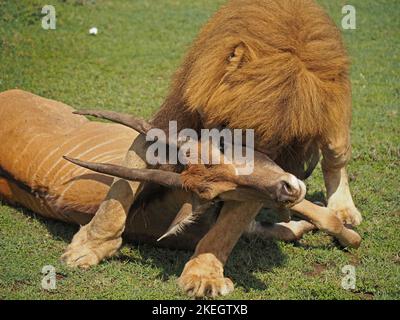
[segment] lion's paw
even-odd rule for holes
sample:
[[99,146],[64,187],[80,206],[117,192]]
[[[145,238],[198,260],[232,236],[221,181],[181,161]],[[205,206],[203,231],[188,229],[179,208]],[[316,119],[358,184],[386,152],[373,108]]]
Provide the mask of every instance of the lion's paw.
[[231,293],[234,289],[233,283],[229,278],[225,278],[223,274],[223,265],[213,254],[208,253],[204,254],[201,254],[193,258],[186,264],[181,276],[178,281],[179,286],[190,296],[198,298],[223,296]]
[[102,260],[113,255],[120,247],[122,243],[122,238],[118,237],[114,239],[103,239],[95,236],[91,233],[90,226],[88,225],[81,228],[79,232],[74,236],[72,242],[67,248],[65,252],[61,257],[61,262],[62,262],[71,267],[78,267],[83,269],[87,269],[97,264]]
[[337,217],[341,220],[343,224],[354,226],[357,226],[361,224],[362,220],[362,216],[361,214],[355,206],[349,206],[351,207],[342,208],[338,207],[340,208],[331,207],[329,208],[333,209]]
[[92,266],[96,265],[101,261],[94,251],[85,246],[83,247],[67,248],[66,252],[61,256],[61,261],[70,267],[78,267],[83,269],[87,269]]
[[187,275],[185,276],[181,276],[178,282],[180,287],[186,292],[189,296],[199,298],[210,297],[214,298],[218,296],[224,296],[230,293],[234,290],[234,286],[232,281],[228,278],[220,277],[213,277],[193,275]]

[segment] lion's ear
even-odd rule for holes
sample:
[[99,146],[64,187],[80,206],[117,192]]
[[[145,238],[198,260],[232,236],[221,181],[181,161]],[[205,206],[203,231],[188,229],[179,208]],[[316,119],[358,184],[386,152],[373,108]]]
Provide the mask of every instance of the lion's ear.
[[232,72],[236,70],[241,68],[244,64],[250,61],[251,51],[249,47],[243,42],[240,42],[239,44],[234,47],[228,58],[228,66],[227,68],[229,72]]

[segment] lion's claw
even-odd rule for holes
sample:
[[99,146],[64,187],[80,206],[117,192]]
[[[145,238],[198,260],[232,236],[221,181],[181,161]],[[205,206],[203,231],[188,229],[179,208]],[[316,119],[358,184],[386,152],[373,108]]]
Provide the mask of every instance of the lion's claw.
[[181,276],[178,281],[179,286],[191,297],[199,298],[223,296],[231,293],[234,289],[233,283],[229,278],[225,278],[223,274],[223,264],[212,254],[209,253],[205,254],[201,254],[193,258],[187,262]]
[[183,276],[178,280],[179,285],[189,296],[198,298],[224,296],[230,293],[234,290],[234,286],[232,281],[228,278],[220,277],[212,277],[192,275],[186,275],[188,276]]
[[99,259],[95,252],[84,246],[79,248],[79,247],[68,249],[66,251],[61,257],[61,262],[65,263],[68,267],[78,267],[83,269],[87,269],[99,263]]
[[361,214],[356,207],[352,206],[354,207],[340,208],[332,208],[335,212],[336,216],[341,220],[343,224],[354,226],[356,226],[360,225],[362,221],[362,217]]
[[98,237],[94,237],[90,232],[89,225],[88,225],[81,228],[79,232],[74,237],[71,243],[67,248],[65,252],[61,257],[61,261],[70,267],[78,267],[83,269],[87,269],[97,264],[102,260],[113,255],[120,247],[122,243],[122,238],[119,237],[114,239],[103,239]]

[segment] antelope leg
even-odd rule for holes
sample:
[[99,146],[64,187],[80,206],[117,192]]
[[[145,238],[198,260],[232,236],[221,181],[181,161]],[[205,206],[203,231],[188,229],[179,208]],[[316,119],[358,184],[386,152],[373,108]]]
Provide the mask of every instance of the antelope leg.
[[345,247],[349,247],[358,248],[361,242],[361,238],[358,233],[352,230],[345,227],[340,220],[331,209],[319,206],[307,200],[303,200],[303,201],[297,204],[290,209],[294,210],[299,215],[308,220],[313,224],[319,229],[334,237],[339,241],[341,245]]
[[288,242],[297,241],[306,233],[317,229],[315,225],[305,220],[295,221],[276,223],[269,224],[253,220],[249,225],[245,233],[246,236],[256,236],[263,239],[271,239],[284,241]]

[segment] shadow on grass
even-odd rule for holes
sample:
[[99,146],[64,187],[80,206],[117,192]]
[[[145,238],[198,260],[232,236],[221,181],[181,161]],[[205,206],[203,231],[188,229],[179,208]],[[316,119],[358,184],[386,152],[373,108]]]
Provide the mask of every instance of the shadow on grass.
[[[235,284],[242,287],[245,291],[254,290],[263,290],[267,289],[267,285],[254,274],[269,272],[278,267],[283,267],[286,263],[286,256],[283,254],[277,241],[257,239],[255,238],[242,238],[235,247],[229,259],[225,269],[225,275],[231,278]],[[145,266],[151,265],[160,270],[159,276],[163,281],[167,281],[172,277],[179,277],[186,262],[190,259],[192,252],[183,250],[175,250],[163,248],[145,244],[126,243],[125,245],[140,252],[140,258],[132,257],[132,256],[121,252],[110,259],[113,261],[130,262]],[[73,225],[58,221],[46,219],[28,210],[19,207],[18,210],[31,217],[39,221],[55,239],[62,240],[67,244],[71,242],[73,235],[79,230],[78,226]],[[321,192],[316,192],[307,196],[310,201],[314,201],[325,202],[324,194]],[[273,219],[267,209],[260,214],[263,220],[267,219],[273,222],[274,218]],[[321,248],[321,246],[311,246],[303,245],[299,242],[294,244],[306,250],[311,250],[317,248]]]
[[[241,286],[245,291],[254,290],[264,290],[268,287],[264,283],[253,274],[269,272],[275,268],[284,266],[287,257],[282,253],[277,242],[258,239],[251,239],[243,238],[238,243],[230,256],[225,269],[225,275],[233,280],[234,284]],[[116,261],[136,263],[144,266],[149,264],[160,270],[159,276],[163,281],[167,281],[172,277],[176,278],[180,276],[185,264],[194,252],[185,250],[176,250],[160,248],[145,244],[139,245],[129,243],[127,246],[140,251],[140,258],[136,258],[126,254],[121,253],[111,259]]]
[[[263,273],[271,271],[275,268],[284,266],[286,258],[281,251],[277,242],[273,241],[257,239],[249,239],[245,238],[239,240],[229,259],[225,269],[225,275],[231,278],[237,286],[241,286],[245,291],[254,290],[266,290],[266,285],[253,274],[257,273]],[[141,253],[139,258],[120,252],[110,260],[112,261],[129,262],[148,267],[149,265],[160,270],[159,276],[163,281],[167,281],[172,277],[179,277],[183,269],[185,264],[190,258],[193,253],[192,251],[167,249],[146,244],[124,243],[128,248],[137,250]],[[66,245],[70,243],[75,233],[79,230],[79,226],[74,225],[59,221],[47,219],[24,208],[12,206],[17,210],[24,214],[38,221],[44,226],[54,239],[63,241]]]
[[319,202],[324,204],[325,206],[327,202],[326,200],[325,193],[321,191],[317,191],[319,192],[315,192],[306,195],[306,199],[312,202]]
[[11,204],[5,201],[1,201],[0,203],[4,205],[9,206],[20,212],[24,215],[36,220],[40,222],[47,230],[53,237],[53,238],[57,240],[61,240],[67,243],[71,242],[73,235],[79,230],[79,226],[60,221],[46,218],[18,205]]

